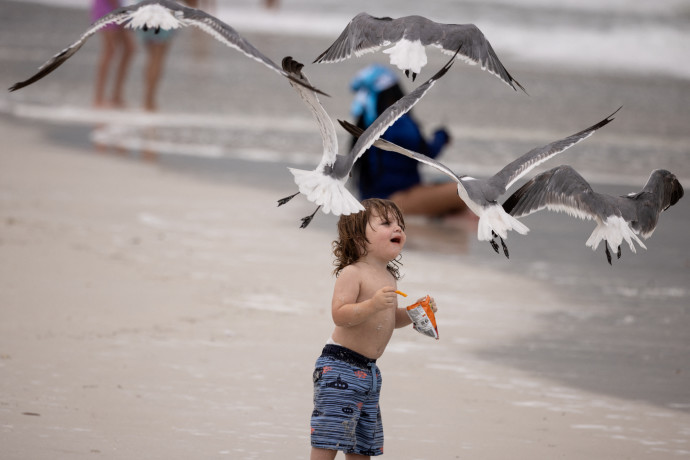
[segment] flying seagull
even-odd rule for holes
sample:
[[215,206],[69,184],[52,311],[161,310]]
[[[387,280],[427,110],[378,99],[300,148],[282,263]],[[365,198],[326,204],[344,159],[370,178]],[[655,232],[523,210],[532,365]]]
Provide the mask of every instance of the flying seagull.
[[[289,168],[299,189],[297,193],[279,200],[278,206],[285,204],[300,192],[318,206],[312,215],[302,218],[301,229],[306,227],[320,208],[326,213],[330,212],[336,215],[357,213],[364,209],[357,199],[349,192],[345,186],[355,162],[394,122],[413,107],[435,83],[440,78],[447,72],[454,62],[454,56],[429,80],[397,101],[383,112],[366,130],[353,146],[349,153],[345,155],[338,154],[338,145],[334,124],[319,101],[317,96],[314,92],[306,90],[303,85],[295,85],[291,79],[290,83],[313,113],[322,136],[323,150],[322,159],[316,168],[311,171]],[[295,78],[309,85],[308,80],[301,71],[303,65],[287,56],[282,63],[283,69]]]
[[[465,175],[458,176],[450,169],[441,163],[425,155],[405,149],[383,139],[377,139],[372,145],[382,149],[399,153],[431,166],[452,178],[458,185],[458,195],[479,218],[478,225],[478,240],[489,241],[493,249],[498,253],[499,247],[495,240],[499,238],[505,257],[510,257],[505,241],[508,230],[514,230],[521,234],[526,234],[530,229],[506,212],[497,200],[513,184],[533,168],[585,139],[613,120],[613,116],[620,108],[603,120],[577,133],[544,146],[535,148],[524,154],[504,167],[489,179],[478,179]],[[339,121],[344,128],[355,136],[361,135],[361,129],[345,121]]]
[[517,91],[516,86],[525,92],[524,88],[514,79],[501,63],[491,45],[479,28],[473,24],[446,24],[438,23],[421,16],[409,16],[393,19],[388,17],[378,18],[363,12],[357,15],[350,21],[341,34],[330,47],[315,59],[314,63],[325,63],[340,62],[354,55],[358,57],[364,54],[377,51],[383,47],[393,45],[382,52],[390,55],[390,64],[398,67],[409,77],[411,72],[413,81],[427,63],[426,46],[433,46],[448,54],[457,53],[457,57],[472,65],[479,64],[485,70],[499,78],[505,83]]
[[[184,26],[194,26],[209,34],[224,44],[241,52],[287,78],[294,78],[285,72],[238,33],[230,26],[211,15],[200,10],[183,6],[173,1],[167,0],[146,0],[132,5],[119,8],[104,16],[92,24],[80,38],[70,46],[54,56],[41,66],[36,74],[26,80],[14,84],[8,91],[15,91],[36,82],[52,72],[78,51],[89,38],[101,29],[110,24],[124,25],[129,28],[146,30],[153,29],[157,33],[161,30],[177,29]],[[310,89],[325,94],[311,86]]]
[[660,169],[654,170],[641,191],[623,196],[613,196],[595,192],[584,178],[570,166],[562,165],[535,176],[507,199],[503,206],[506,211],[516,217],[525,216],[545,208],[552,211],[563,212],[580,219],[593,220],[598,224],[585,244],[596,251],[600,241],[604,241],[606,257],[610,265],[612,259],[609,247],[616,248],[617,258],[621,256],[621,245],[624,239],[634,254],[636,250],[634,242],[647,249],[638,236],[648,239],[652,235],[657,225],[660,214],[682,198],[684,191],[676,176],[667,170]]

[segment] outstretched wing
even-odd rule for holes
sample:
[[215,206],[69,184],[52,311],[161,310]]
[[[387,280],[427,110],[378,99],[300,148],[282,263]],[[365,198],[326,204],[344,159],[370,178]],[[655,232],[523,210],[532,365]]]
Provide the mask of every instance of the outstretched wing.
[[517,91],[516,84],[523,92],[527,93],[524,87],[512,77],[503,65],[489,42],[479,28],[473,24],[438,24],[439,31],[431,44],[441,47],[442,51],[449,54],[453,53],[459,48],[458,58],[472,64],[476,64],[501,80]]
[[222,43],[239,51],[248,57],[261,63],[270,69],[299,84],[319,93],[327,96],[327,94],[307,83],[299,79],[295,79],[257,49],[231,26],[215,17],[201,10],[187,7],[177,6],[183,13],[183,22],[189,25],[194,26],[207,33]]
[[115,24],[119,25],[129,20],[132,11],[138,7],[136,6],[121,7],[113,11],[94,22],[78,40],[57,54],[40,66],[38,72],[26,80],[16,83],[9,88],[9,91],[16,91],[41,79],[52,72],[60,66],[79,50],[88,39],[98,31],[110,24]]
[[[459,183],[460,179],[455,173],[443,164],[434,159],[420,153],[409,150],[399,146],[396,144],[381,138],[379,138],[374,141],[372,145],[383,150],[394,152],[398,153],[433,167],[437,169],[450,177],[450,178]],[[346,121],[342,120],[338,120],[341,126],[349,133],[355,137],[359,137],[365,132],[361,128]]]
[[[293,78],[285,72],[227,24],[206,12],[193,8],[186,7],[169,0],[146,0],[130,6],[117,9],[98,20],[73,44],[53,57],[43,65],[35,75],[24,81],[14,84],[9,90],[14,91],[41,79],[53,71],[78,51],[88,38],[104,27],[110,24],[123,24],[133,28],[160,28],[165,29],[192,25],[207,33],[224,44],[239,51],[285,77],[291,79]],[[327,95],[321,91],[309,85],[309,89]]]
[[590,185],[578,172],[568,165],[561,165],[538,175],[531,179],[511,195],[503,204],[504,210],[515,217],[520,217],[528,215],[543,209],[560,212],[585,220],[599,218],[606,220],[607,209],[605,201],[600,194],[594,192]]
[[339,157],[334,166],[334,175],[337,177],[344,177],[349,174],[355,161],[399,118],[410,110],[448,70],[453,64],[455,57],[454,55],[439,71],[426,82],[418,87],[414,90],[401,98],[383,112],[377,118],[359,137],[349,153],[345,156]]
[[323,156],[320,164],[334,164],[338,150],[337,136],[331,119],[321,104],[316,93],[309,89],[310,83],[306,76],[301,72],[303,65],[289,56],[282,59],[282,68],[290,78],[290,84],[296,90],[300,97],[309,108],[314,116],[319,127],[322,139],[323,147]]
[[503,168],[496,174],[488,180],[489,185],[499,193],[494,197],[487,197],[487,199],[494,200],[499,198],[514,182],[518,180],[535,167],[592,135],[596,131],[609,123],[614,119],[613,116],[620,110],[620,106],[616,111],[603,120],[579,132],[565,138],[531,150],[510,163]]
[[393,42],[390,38],[384,36],[384,26],[390,25],[394,19],[388,18],[377,18],[363,12],[358,14],[350,21],[341,34],[330,47],[320,54],[313,62],[316,63],[328,63],[339,62],[351,57],[353,53],[358,56],[379,50],[383,46]]

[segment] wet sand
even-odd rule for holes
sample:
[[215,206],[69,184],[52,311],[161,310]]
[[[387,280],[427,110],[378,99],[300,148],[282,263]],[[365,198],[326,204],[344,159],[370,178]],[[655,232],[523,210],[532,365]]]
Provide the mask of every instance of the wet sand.
[[[230,183],[218,184],[119,156],[57,146],[38,128],[2,118],[0,128],[9,148],[2,154],[2,273],[0,339],[2,441],[4,458],[77,458],[87,455],[109,458],[304,458],[308,451],[308,419],[311,408],[311,366],[330,330],[329,303],[332,285],[330,247],[332,228],[298,231],[295,220],[312,207],[300,202],[275,209],[276,192]],[[441,341],[435,342],[409,329],[398,331],[380,363],[385,379],[382,403],[386,433],[386,453],[389,458],[505,458],[518,452],[526,458],[675,458],[688,453],[687,350],[680,336],[674,366],[656,370],[654,355],[627,360],[614,336],[601,335],[602,323],[587,333],[580,325],[595,323],[592,310],[563,297],[561,290],[530,276],[484,267],[414,249],[414,222],[400,288],[414,296],[430,292],[438,299]],[[609,376],[649,363],[655,386],[645,394],[625,395],[638,383],[601,380],[600,367]],[[554,320],[564,330],[579,333],[554,340],[544,328]],[[580,366],[562,369],[556,364],[570,361]],[[588,388],[588,378],[605,388]],[[538,368],[520,366],[521,358]]]

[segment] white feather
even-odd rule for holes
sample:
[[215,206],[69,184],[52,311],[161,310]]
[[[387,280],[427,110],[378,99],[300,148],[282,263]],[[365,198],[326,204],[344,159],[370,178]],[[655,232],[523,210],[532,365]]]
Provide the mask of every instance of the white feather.
[[611,248],[618,248],[624,240],[627,242],[632,252],[636,254],[636,249],[633,242],[637,242],[642,248],[646,249],[646,247],[629,225],[622,217],[616,216],[609,216],[606,221],[596,218],[597,226],[592,233],[586,242],[586,246],[590,247],[595,251],[602,240],[606,240]]
[[427,55],[424,47],[419,40],[411,41],[403,38],[390,48],[382,52],[390,55],[390,64],[396,66],[402,70],[408,69],[415,73],[420,73],[422,68],[427,64]]
[[169,9],[157,4],[153,4],[144,6],[133,12],[131,21],[127,25],[128,28],[139,29],[145,26],[149,28],[159,28],[163,30],[177,29],[183,25],[182,22],[175,17]]
[[507,239],[508,230],[514,230],[523,235],[529,233],[529,228],[512,216],[505,212],[500,205],[492,205],[487,207],[479,214],[478,231],[478,240],[483,241],[491,241],[493,238],[492,231],[499,235],[502,239]]
[[327,214],[332,213],[335,215],[348,215],[362,211],[364,208],[361,204],[345,187],[345,182],[323,174],[320,170],[307,171],[293,168],[289,168],[294,177],[296,183],[300,192],[307,197],[307,199],[322,207],[323,212]]

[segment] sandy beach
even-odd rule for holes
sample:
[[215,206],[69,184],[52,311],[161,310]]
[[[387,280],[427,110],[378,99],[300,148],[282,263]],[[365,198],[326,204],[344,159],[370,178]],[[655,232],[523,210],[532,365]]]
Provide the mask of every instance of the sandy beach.
[[[311,367],[330,330],[329,301],[332,287],[330,247],[332,231],[298,231],[293,218],[311,207],[294,203],[292,209],[274,208],[275,195],[259,188],[210,183],[116,155],[56,147],[41,136],[41,129],[4,118],[0,120],[0,135],[7,140],[2,157],[0,266],[2,317],[0,324],[0,438],[4,459],[100,458],[305,458],[308,451],[308,419],[311,408]],[[690,422],[685,399],[676,408],[588,392],[478,357],[476,352],[526,337],[540,328],[540,317],[579,309],[562,301],[558,291],[529,278],[425,256],[425,252],[411,250],[404,255],[405,277],[399,287],[414,296],[429,292],[438,298],[441,340],[436,342],[409,329],[398,331],[380,363],[385,379],[382,406],[386,427],[386,458],[508,458],[519,452],[521,458],[556,458],[659,459],[687,455]],[[661,380],[687,382],[687,367],[670,370]],[[498,278],[504,290],[486,290]],[[461,282],[448,283],[447,273]]]
[[[314,206],[299,198],[278,209],[275,200],[296,191],[285,165],[304,167],[318,161],[321,143],[312,120],[281,78],[236,53],[208,45],[206,60],[197,61],[198,41],[179,39],[169,64],[160,114],[146,117],[135,106],[123,111],[93,111],[88,103],[98,43],[90,43],[59,71],[28,89],[0,97],[0,401],[0,457],[4,459],[303,459],[308,457],[313,365],[331,330],[332,254],[336,218],[319,214],[307,230],[299,230],[299,218],[312,212]],[[690,199],[686,198],[665,213],[646,251],[628,252],[612,266],[583,245],[594,224],[545,213],[524,219],[533,231],[526,237],[510,236],[510,262],[477,242],[472,224],[457,218],[438,222],[410,218],[400,288],[414,299],[428,293],[438,300],[439,342],[407,329],[397,331],[379,364],[384,380],[381,404],[385,431],[385,459],[418,459],[653,460],[690,458],[690,256],[685,239],[690,219]],[[512,67],[532,96],[499,93],[480,71],[455,72],[415,110],[428,127],[447,122],[455,138],[449,162],[480,174],[542,142],[577,131],[625,105],[615,121],[576,150],[567,161],[597,181],[600,190],[621,194],[638,190],[653,166],[676,171],[686,188],[690,175],[688,159],[690,84],[685,78],[567,72],[518,62]],[[0,20],[0,76],[7,85],[31,73],[44,58],[74,38],[84,11],[6,2]],[[334,94],[323,102],[334,118],[348,118],[348,78],[369,59],[309,69],[312,80]],[[329,39],[254,33],[250,40],[278,60],[283,49],[315,57]],[[130,101],[139,101],[141,80],[132,76]],[[236,82],[251,80],[255,90],[239,91]]]

